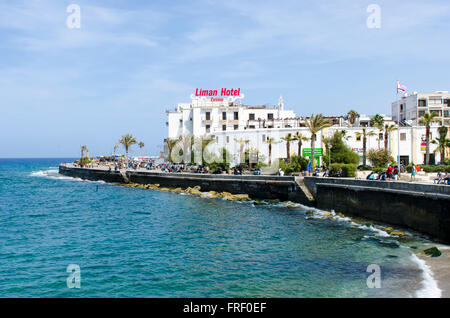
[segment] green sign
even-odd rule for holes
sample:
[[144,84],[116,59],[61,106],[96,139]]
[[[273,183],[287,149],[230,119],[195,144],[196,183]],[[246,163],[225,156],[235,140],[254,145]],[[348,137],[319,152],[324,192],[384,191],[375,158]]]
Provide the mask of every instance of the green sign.
[[[323,148],[315,148],[314,151],[314,155],[315,157],[319,156],[323,156]],[[303,148],[302,151],[302,155],[305,156],[311,156],[311,148]]]

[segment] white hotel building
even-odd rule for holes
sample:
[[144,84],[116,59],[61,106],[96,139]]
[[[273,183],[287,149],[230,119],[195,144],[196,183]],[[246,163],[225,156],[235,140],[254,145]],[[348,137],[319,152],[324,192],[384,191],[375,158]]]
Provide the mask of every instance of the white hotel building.
[[[286,158],[286,142],[280,139],[289,133],[294,134],[298,131],[309,139],[311,135],[304,123],[305,118],[299,117],[291,110],[285,110],[284,102],[281,96],[276,107],[242,105],[241,101],[244,95],[222,99],[214,99],[191,95],[191,103],[179,103],[175,111],[167,111],[168,138],[175,139],[191,134],[197,137],[210,135],[215,137],[216,143],[210,146],[210,150],[218,149],[224,147],[234,156],[231,166],[237,165],[240,159],[239,152],[242,147],[242,140],[249,140],[244,149],[257,149],[264,157],[267,164],[268,158],[268,144],[264,142],[269,138],[275,139],[278,143],[272,144],[272,162],[275,162],[275,158]],[[384,148],[384,131],[380,131],[374,127],[369,127],[370,116],[362,115],[354,125],[350,126],[343,116],[325,117],[330,120],[331,127],[325,129],[317,135],[316,148],[323,148],[322,136],[330,136],[337,130],[346,130],[348,138],[344,141],[359,154],[362,162],[363,146],[362,138],[357,137],[357,133],[361,133],[364,126],[367,134],[372,130],[376,136],[367,136],[367,150]],[[425,151],[423,144],[425,137],[425,127],[419,126],[402,126],[399,131],[400,141],[400,159],[407,164],[411,162],[418,164],[423,164]],[[388,137],[388,146],[393,156],[397,159],[397,130]],[[290,153],[296,155],[298,151],[298,145],[296,141],[290,144]],[[383,115],[386,124],[395,124],[394,118]],[[437,125],[431,128],[432,138],[438,137]],[[308,109],[307,113],[320,113],[320,109]],[[304,141],[302,148],[310,148],[310,141]],[[430,149],[431,155],[436,147],[432,143]],[[434,160],[433,154],[430,159]],[[437,161],[441,158],[437,156]]]

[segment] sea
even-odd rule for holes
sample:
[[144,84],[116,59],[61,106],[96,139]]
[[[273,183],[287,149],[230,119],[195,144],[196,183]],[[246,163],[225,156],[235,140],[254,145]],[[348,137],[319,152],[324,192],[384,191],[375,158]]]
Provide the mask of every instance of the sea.
[[0,159],[0,297],[211,297],[441,297],[441,292],[428,265],[414,254],[434,242],[415,233],[399,228],[393,229],[406,232],[404,236],[389,235],[388,225],[378,224],[341,215],[338,211],[323,211],[290,202],[240,202],[159,191],[124,187],[118,184],[86,181],[57,174],[60,162],[72,162],[75,158],[54,158],[50,159]]

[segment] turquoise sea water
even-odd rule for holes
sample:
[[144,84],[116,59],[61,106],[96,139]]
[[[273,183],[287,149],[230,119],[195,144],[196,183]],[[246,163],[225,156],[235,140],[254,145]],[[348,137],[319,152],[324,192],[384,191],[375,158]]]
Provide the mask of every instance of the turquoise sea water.
[[[369,227],[351,223],[348,219],[322,218],[320,211],[315,210],[313,218],[306,213],[309,209],[301,206],[287,207],[282,204],[254,205],[250,202],[231,202],[218,199],[208,199],[153,190],[144,190],[97,182],[86,182],[56,174],[58,164],[69,159],[0,159],[0,297],[409,297],[426,293],[429,282],[423,280],[423,270],[412,257],[413,247],[419,248],[429,242],[416,236],[401,239],[388,236],[381,226]],[[366,270],[369,264],[378,264],[381,270],[381,289],[368,289],[366,281],[369,274]],[[81,270],[81,288],[67,288],[68,264],[78,264]]]

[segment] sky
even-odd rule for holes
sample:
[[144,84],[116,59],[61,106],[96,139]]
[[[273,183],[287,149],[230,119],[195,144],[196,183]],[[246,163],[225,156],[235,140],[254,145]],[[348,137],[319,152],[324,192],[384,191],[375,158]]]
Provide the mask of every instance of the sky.
[[[395,100],[396,80],[400,78],[409,91],[430,92],[450,89],[450,2],[446,0],[368,1],[352,0],[270,1],[222,0],[160,1],[32,0],[0,1],[0,158],[37,157],[79,157],[80,145],[87,145],[92,155],[111,154],[114,145],[123,134],[130,133],[147,146],[134,154],[159,155],[167,132],[165,111],[174,109],[179,102],[190,102],[189,96],[197,89],[240,88],[245,95],[244,103],[250,105],[275,105],[282,94],[287,109],[293,109],[299,117],[321,112],[325,115],[342,115],[353,109],[362,114],[390,114],[390,104]],[[80,7],[80,28],[69,28],[67,22],[73,11],[66,12],[72,3]],[[380,10],[379,28],[369,28],[367,22],[373,13],[368,7],[375,3]]]

